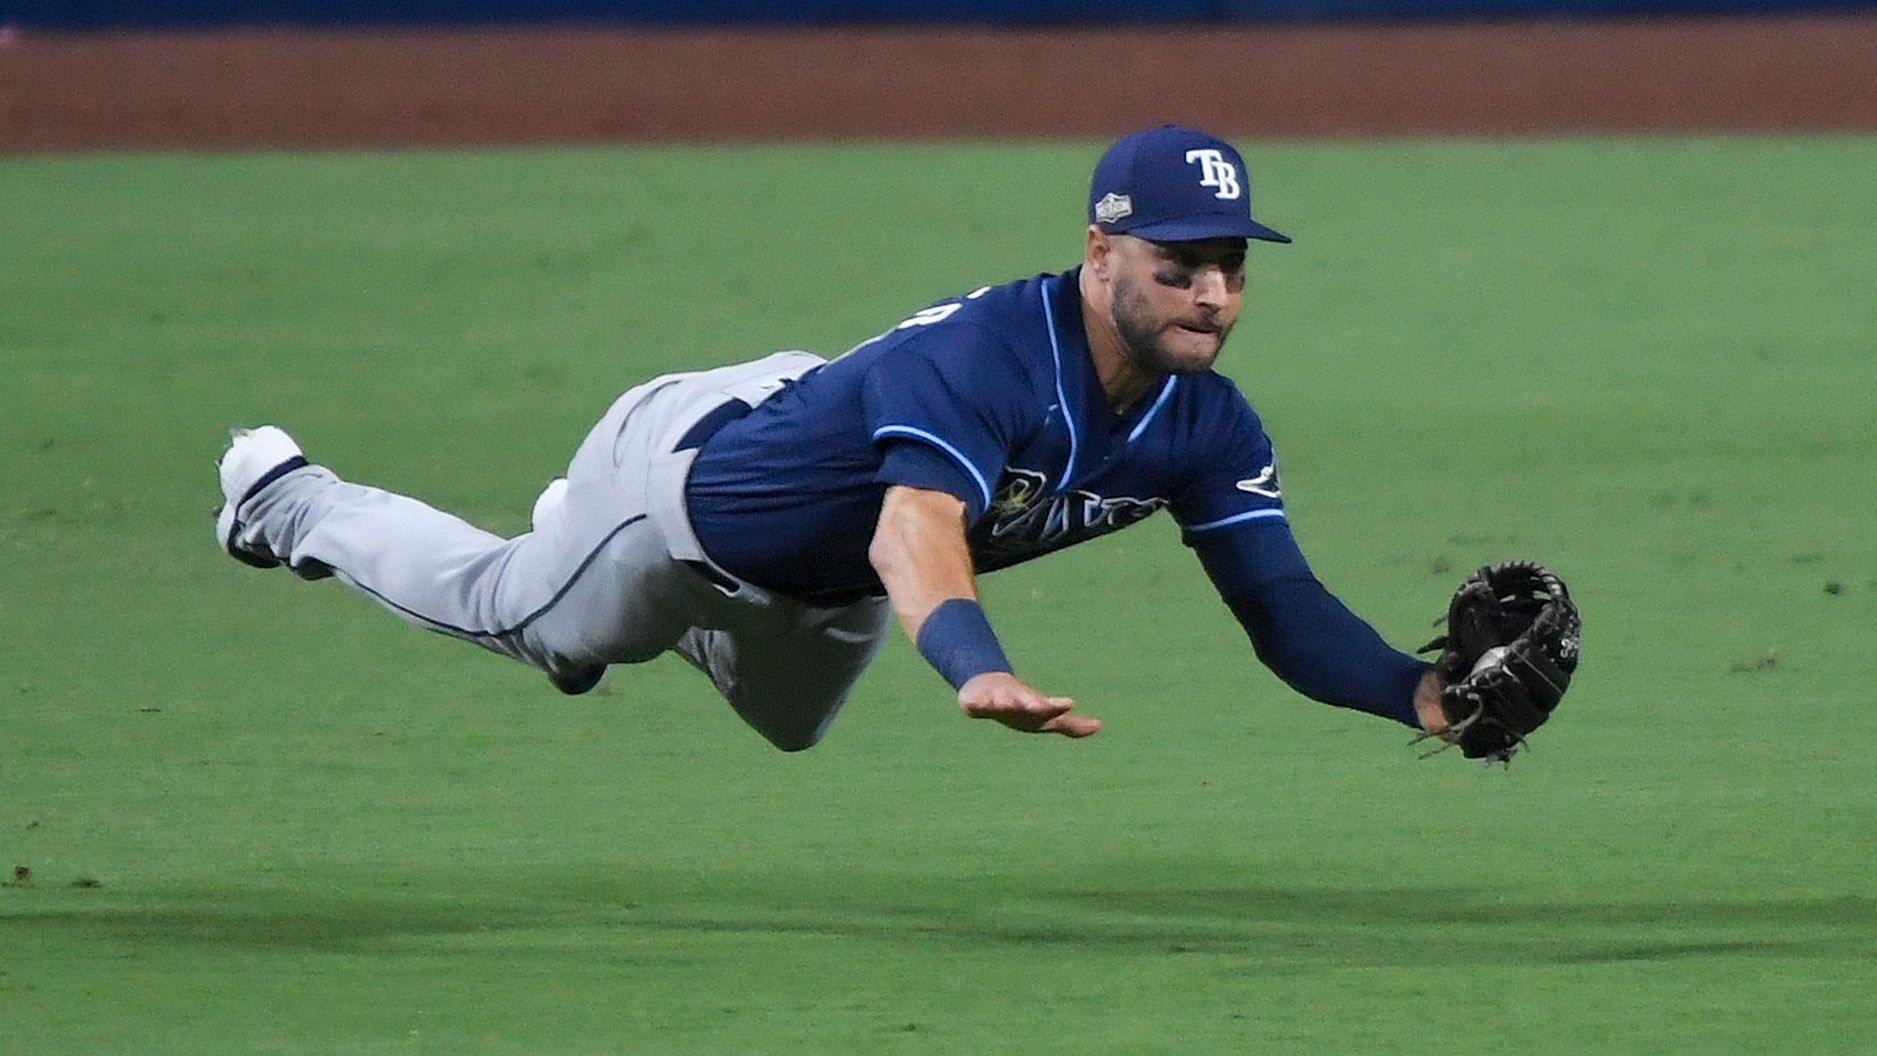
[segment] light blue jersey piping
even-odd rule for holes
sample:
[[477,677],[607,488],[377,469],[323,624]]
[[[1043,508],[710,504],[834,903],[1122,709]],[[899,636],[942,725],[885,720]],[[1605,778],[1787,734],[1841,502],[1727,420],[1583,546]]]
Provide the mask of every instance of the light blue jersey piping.
[[1053,294],[1061,279],[1057,277],[1045,283],[1042,292],[1042,300],[1051,347],[1058,399],[1069,434],[1070,449],[1062,479],[1057,482],[1054,492],[1060,494],[1073,479],[1078,445],[1077,435],[1072,413],[1063,385],[1062,358],[1054,317],[1052,302]]
[[1241,513],[1206,523],[1186,526],[1187,532],[1203,532],[1259,518],[1284,518],[1284,511],[1280,509],[1260,509]]
[[980,490],[987,510],[992,503],[991,490],[985,478],[964,454],[950,443],[927,431],[906,425],[886,425],[875,430],[871,436],[876,441],[883,436],[894,435],[911,437],[933,445],[949,455],[968,472]]
[[1169,375],[1159,395],[1148,411],[1130,433],[1127,438],[1127,442],[1131,443],[1144,432],[1152,420],[1171,395],[1178,379],[1176,375]]

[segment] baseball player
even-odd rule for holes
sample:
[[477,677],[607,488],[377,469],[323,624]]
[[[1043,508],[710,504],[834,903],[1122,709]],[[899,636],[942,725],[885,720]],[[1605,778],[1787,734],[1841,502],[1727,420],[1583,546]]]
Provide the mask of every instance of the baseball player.
[[796,350],[729,367],[658,377],[620,396],[580,445],[565,473],[536,502],[531,532],[505,540],[410,498],[344,480],[308,460],[280,428],[239,429],[219,468],[226,505],[217,518],[217,542],[233,557],[260,568],[284,564],[303,578],[335,577],[416,625],[464,639],[539,668],[564,693],[590,690],[609,665],[639,663],[673,650],[707,675],[741,717],[780,750],[817,744],[897,618],[924,657],[955,688],[964,713],[1024,731],[1088,737],[1102,724],[1018,677],[978,600],[974,578],[1122,528],[1167,509],[1265,664],[1302,694],[1454,739],[1453,688],[1477,656],[1444,655],[1431,666],[1392,648],[1317,582],[1287,526],[1276,457],[1258,416],[1230,380],[1211,371],[1242,307],[1248,240],[1290,241],[1252,217],[1249,174],[1233,146],[1197,130],[1168,125],[1124,137],[1096,165],[1080,266],[973,291],[922,309],[832,361]]

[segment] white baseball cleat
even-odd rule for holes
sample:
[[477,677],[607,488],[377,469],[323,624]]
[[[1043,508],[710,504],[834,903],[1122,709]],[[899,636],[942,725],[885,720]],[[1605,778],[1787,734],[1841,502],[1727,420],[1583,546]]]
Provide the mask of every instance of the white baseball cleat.
[[285,474],[308,464],[298,444],[282,429],[270,425],[251,430],[240,427],[231,428],[231,444],[218,463],[224,506],[217,512],[216,529],[217,541],[224,551],[239,561],[257,568],[274,568],[281,564],[281,559],[262,544],[242,541],[244,526],[237,517],[241,505]]

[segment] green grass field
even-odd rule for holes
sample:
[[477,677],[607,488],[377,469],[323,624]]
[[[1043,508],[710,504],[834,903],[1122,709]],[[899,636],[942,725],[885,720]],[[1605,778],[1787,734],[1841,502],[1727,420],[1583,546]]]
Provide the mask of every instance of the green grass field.
[[1022,737],[964,718],[903,639],[891,644],[824,745],[800,756],[773,752],[676,659],[616,672],[596,694],[569,700],[520,666],[404,626],[343,588],[239,568],[211,544],[215,460],[229,424],[278,421],[342,474],[421,495],[497,530],[521,530],[531,499],[616,392],[655,373],[795,346],[836,353],[940,296],[1075,261],[1085,174],[1100,145],[640,149],[366,155],[0,159],[0,868],[28,867],[30,882],[0,888],[0,1049],[11,1055],[485,1053],[1868,1053],[1877,1050],[1877,208],[1877,139],[1688,140],[1252,146],[1260,214],[1299,242],[1255,249],[1249,311],[1225,357],[1278,439],[1295,529],[1326,583],[1400,646],[1419,645],[1461,574],[1484,560],[1531,554],[1567,575],[1587,613],[1586,662],[1569,702],[1507,774],[1409,750],[1405,729],[1296,698],[1263,670],[1165,519],[985,581],[988,604],[1022,673],[1109,723],[1091,742]]

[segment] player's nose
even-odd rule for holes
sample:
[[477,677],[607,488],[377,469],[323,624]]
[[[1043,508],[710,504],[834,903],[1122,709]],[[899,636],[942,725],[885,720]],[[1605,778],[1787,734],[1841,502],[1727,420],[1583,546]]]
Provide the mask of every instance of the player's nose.
[[1229,290],[1224,272],[1220,267],[1212,266],[1200,269],[1194,274],[1191,289],[1193,299],[1196,304],[1211,308],[1221,308],[1228,302]]

